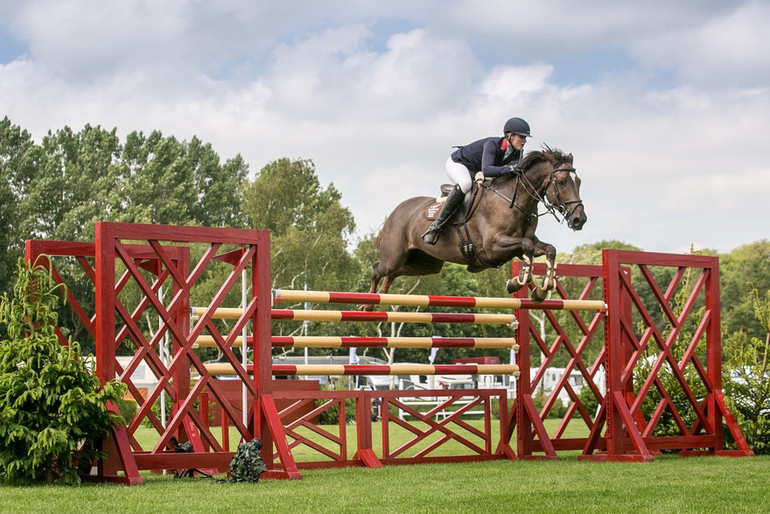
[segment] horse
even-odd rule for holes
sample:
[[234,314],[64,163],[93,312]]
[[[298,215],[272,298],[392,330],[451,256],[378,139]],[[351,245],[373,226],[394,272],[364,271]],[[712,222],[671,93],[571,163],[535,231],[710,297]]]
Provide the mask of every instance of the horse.
[[[532,281],[531,266],[535,257],[546,255],[546,270],[542,283],[533,289],[532,298],[541,302],[555,286],[556,250],[553,245],[539,240],[535,234],[540,216],[550,213],[559,221],[557,210],[572,230],[581,230],[588,219],[579,194],[580,180],[573,165],[573,156],[544,145],[543,150],[530,152],[523,159],[517,172],[504,174],[491,179],[476,178],[473,190],[466,195],[465,204],[445,225],[436,245],[428,245],[421,237],[431,223],[426,214],[429,208],[435,208],[436,199],[431,197],[413,197],[400,203],[386,219],[375,243],[380,258],[372,264],[370,293],[387,293],[394,279],[403,276],[419,276],[439,273],[446,261],[466,265],[469,272],[477,272],[502,265],[517,257],[524,262],[520,274],[506,283],[506,291],[513,293]],[[538,215],[538,203],[545,204],[546,212]],[[362,306],[361,310],[371,310],[372,306]]]

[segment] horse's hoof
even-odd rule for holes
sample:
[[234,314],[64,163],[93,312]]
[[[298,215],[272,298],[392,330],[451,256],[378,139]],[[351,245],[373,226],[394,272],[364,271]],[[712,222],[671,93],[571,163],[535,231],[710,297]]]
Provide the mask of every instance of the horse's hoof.
[[374,310],[374,305],[370,304],[362,304],[357,307],[357,311],[366,312],[370,312]]
[[543,301],[547,298],[548,292],[544,289],[540,287],[535,287],[531,293],[531,299],[536,302],[539,303]]
[[516,292],[522,288],[524,284],[520,284],[517,280],[509,279],[506,284],[506,291],[510,294],[512,294]]
[[542,289],[544,291],[551,291],[555,289],[555,280],[552,279],[548,277],[546,277],[538,288],[538,289]]

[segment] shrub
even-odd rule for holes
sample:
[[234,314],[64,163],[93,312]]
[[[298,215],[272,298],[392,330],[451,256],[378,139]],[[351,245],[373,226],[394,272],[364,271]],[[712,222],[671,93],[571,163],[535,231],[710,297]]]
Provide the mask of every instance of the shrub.
[[[591,419],[595,419],[599,405],[599,401],[594,394],[590,387],[586,385],[581,388],[581,392],[577,395],[580,402],[584,407],[591,418]],[[573,417],[579,417],[580,415],[578,410],[576,409]]]
[[120,415],[126,426],[130,423],[133,419],[137,411],[137,403],[135,400],[122,398],[117,402],[117,406],[120,413]]
[[[339,409],[338,405],[334,405],[319,414],[319,422],[323,425],[336,425],[339,421]],[[334,391],[347,391],[348,389],[346,381],[349,377],[340,377],[340,379],[335,378],[330,380],[328,384],[323,386],[321,390]],[[345,401],[345,422],[347,423],[356,420],[355,399],[348,397]],[[320,399],[315,403],[319,406],[329,401],[325,399]]]
[[[723,367],[723,386],[728,406],[733,414],[749,447],[758,455],[770,453],[770,387],[770,290],[763,301],[759,296],[756,289],[752,288],[751,293],[755,314],[766,333],[764,342],[756,337],[750,337],[741,330],[725,338],[724,354],[729,358]],[[725,431],[726,439],[730,435],[729,431]]]
[[[645,420],[651,420],[661,404],[667,404],[667,408],[662,411],[652,431],[653,437],[680,436],[684,433],[672,411],[673,406],[685,427],[693,427],[698,418],[691,400],[668,359],[658,368],[656,382],[647,392],[642,402],[640,410]],[[671,342],[669,351],[674,360],[678,363],[682,362],[689,345],[698,329],[698,325],[705,315],[705,307],[701,307],[698,311],[686,318],[680,327],[676,338]],[[649,342],[634,371],[634,393],[638,394],[651,373],[655,363],[660,356],[660,349],[652,338]],[[697,402],[702,402],[707,393],[703,378],[690,361],[680,373],[688,389]],[[673,298],[672,311],[678,318],[686,307],[692,291],[690,280],[692,270],[687,271],[681,289]],[[667,321],[660,328],[662,339],[667,341],[675,328]],[[642,321],[637,329],[640,334],[646,329]],[[662,453],[674,453],[675,449],[665,449]],[[700,355],[701,362],[704,356]]]
[[97,378],[89,373],[80,354],[80,345],[72,340],[66,345],[61,345],[55,333],[58,297],[52,276],[45,267],[26,263],[20,258],[13,300],[4,295],[0,300],[0,322],[6,324],[8,339],[0,341],[0,476],[3,481],[16,482],[79,483],[81,476],[79,464],[83,471],[90,470],[93,460],[102,456],[96,447],[104,433],[114,424],[121,421],[118,413],[108,410],[107,401],[115,403],[123,396],[125,386],[114,380],[107,382],[102,389]]
[[[562,400],[557,398],[546,416],[547,419],[562,419],[566,414],[568,407],[563,404]],[[544,408],[545,404],[549,397],[545,392],[532,396],[533,403],[537,410],[542,413],[542,409]]]

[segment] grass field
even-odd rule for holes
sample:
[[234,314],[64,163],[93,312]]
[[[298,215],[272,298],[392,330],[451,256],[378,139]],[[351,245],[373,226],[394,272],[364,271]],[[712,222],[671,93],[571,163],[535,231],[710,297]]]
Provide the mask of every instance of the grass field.
[[79,487],[46,486],[26,487],[0,486],[0,512],[193,512],[518,512],[527,511],[588,512],[770,512],[770,457],[730,458],[658,456],[651,464],[578,462],[574,453],[562,457],[559,461],[498,461],[478,463],[387,466],[379,469],[351,468],[324,470],[303,470],[303,480],[291,481],[264,480],[257,484],[237,484],[217,483],[203,478],[177,479],[167,475],[143,474],[145,485],[140,487],[99,484],[85,484]]
[[80,487],[18,487],[0,486],[0,511],[7,512],[291,512],[518,512],[529,511],[588,512],[767,512],[770,508],[770,457],[736,459],[699,457],[695,458],[659,457],[655,462],[643,464],[577,462],[576,458],[566,458],[559,461],[499,461],[483,463],[404,466],[393,466],[376,469],[353,468],[304,471],[302,481],[262,481],[257,484],[222,484],[199,478],[178,480],[169,476],[145,475],[146,485],[139,487],[85,484]]

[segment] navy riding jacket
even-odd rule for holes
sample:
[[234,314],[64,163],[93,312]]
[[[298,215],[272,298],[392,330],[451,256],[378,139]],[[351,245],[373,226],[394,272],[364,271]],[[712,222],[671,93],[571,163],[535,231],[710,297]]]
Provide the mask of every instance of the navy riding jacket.
[[492,177],[500,175],[509,171],[509,165],[517,162],[520,156],[521,152],[514,149],[509,156],[505,159],[505,152],[509,142],[503,137],[487,137],[458,148],[451,156],[452,160],[466,166],[472,175],[481,170],[486,177]]

